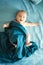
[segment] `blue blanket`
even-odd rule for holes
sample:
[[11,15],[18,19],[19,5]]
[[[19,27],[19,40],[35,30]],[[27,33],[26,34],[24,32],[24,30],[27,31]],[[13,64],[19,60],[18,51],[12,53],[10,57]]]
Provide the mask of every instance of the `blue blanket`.
[[[0,34],[1,38],[0,47],[0,53],[1,51],[0,55],[0,59],[1,61],[0,62],[14,62],[23,58],[24,57],[29,57],[32,53],[33,55],[34,51],[38,49],[38,48],[35,42],[31,41],[29,41],[33,44],[30,46],[26,47],[25,43],[26,45],[26,35],[27,33],[24,27],[20,24],[14,21],[11,21],[11,22],[8,28],[5,28],[5,32],[4,32]],[[16,49],[14,45],[15,44],[17,45]]]

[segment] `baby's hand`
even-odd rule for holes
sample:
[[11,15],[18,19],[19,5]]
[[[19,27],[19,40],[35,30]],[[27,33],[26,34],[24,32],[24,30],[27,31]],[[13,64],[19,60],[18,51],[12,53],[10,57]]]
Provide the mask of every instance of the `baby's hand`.
[[9,27],[9,23],[5,24],[4,23],[3,28],[5,28]]

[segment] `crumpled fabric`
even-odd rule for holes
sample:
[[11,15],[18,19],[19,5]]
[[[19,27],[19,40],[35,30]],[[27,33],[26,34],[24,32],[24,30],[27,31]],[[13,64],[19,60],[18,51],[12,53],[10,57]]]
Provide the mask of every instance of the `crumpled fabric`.
[[[0,34],[1,38],[1,40],[0,45],[1,43],[0,48],[0,53],[1,51],[0,55],[0,59],[1,61],[0,62],[14,62],[19,60],[23,58],[24,57],[28,57],[35,52],[36,49],[37,51],[38,47],[35,42],[31,41],[29,41],[33,44],[30,46],[26,47],[26,35],[27,33],[24,27],[20,24],[14,21],[11,21],[11,22],[8,28],[5,28],[5,32],[4,32]],[[16,44],[17,45],[16,49],[13,44]],[[2,35],[3,36],[1,36],[1,35]],[[2,41],[3,41],[3,42],[2,43]]]

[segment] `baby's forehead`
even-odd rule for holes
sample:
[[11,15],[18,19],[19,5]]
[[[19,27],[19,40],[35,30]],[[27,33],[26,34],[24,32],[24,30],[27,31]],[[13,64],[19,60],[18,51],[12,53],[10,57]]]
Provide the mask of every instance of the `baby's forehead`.
[[23,13],[27,14],[27,12],[23,10],[19,11],[18,10],[17,15],[19,13]]

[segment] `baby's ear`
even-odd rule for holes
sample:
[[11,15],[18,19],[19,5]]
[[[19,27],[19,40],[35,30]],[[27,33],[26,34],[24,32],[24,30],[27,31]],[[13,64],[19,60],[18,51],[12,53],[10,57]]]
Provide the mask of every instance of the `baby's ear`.
[[38,21],[37,25],[40,26],[40,23]]

